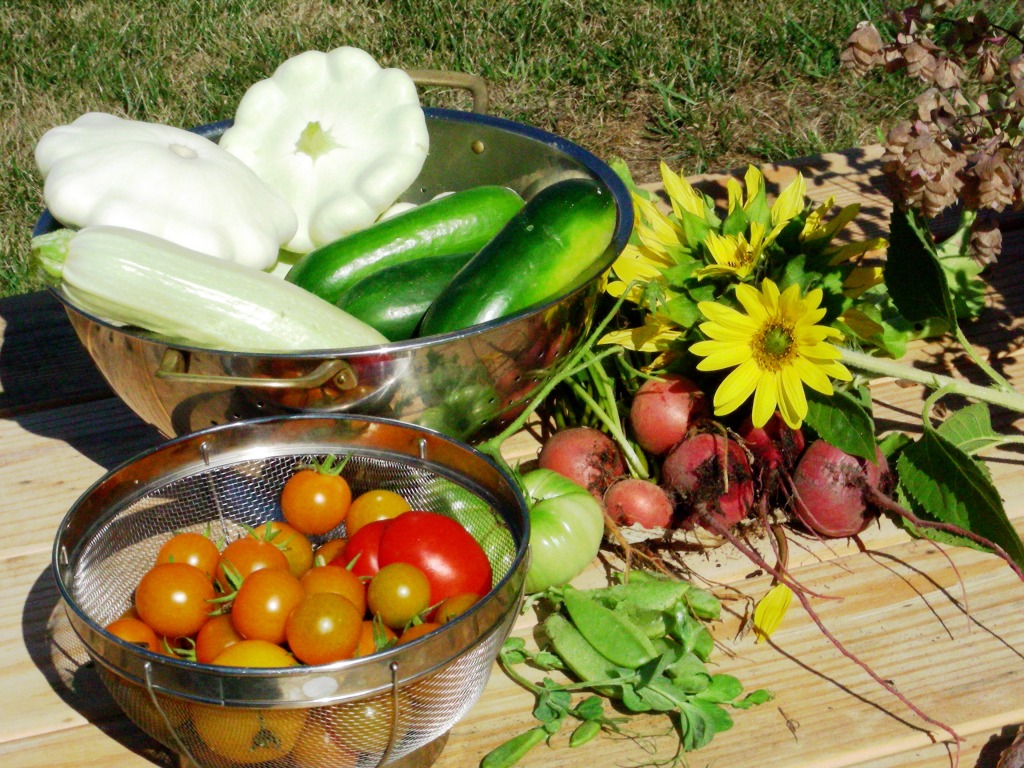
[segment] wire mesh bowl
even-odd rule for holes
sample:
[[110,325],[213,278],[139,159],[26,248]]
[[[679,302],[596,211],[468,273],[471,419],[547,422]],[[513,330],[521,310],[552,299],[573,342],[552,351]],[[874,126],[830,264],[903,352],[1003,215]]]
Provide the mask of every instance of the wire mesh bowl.
[[[108,473],[79,499],[62,522],[54,543],[53,570],[70,622],[114,699],[135,724],[181,757],[181,764],[217,768],[256,764],[269,768],[356,768],[383,765],[418,766],[434,762],[452,728],[481,696],[499,650],[519,611],[525,578],[529,530],[526,504],[512,480],[485,456],[436,432],[388,420],[340,415],[300,415],[235,422],[172,440]],[[400,492],[413,507],[441,513],[460,521],[486,551],[494,573],[492,590],[466,613],[417,640],[370,655],[326,665],[267,669],[212,666],[150,652],[107,633],[103,627],[130,608],[134,588],[165,540],[181,530],[208,530],[230,542],[264,521],[281,518],[277,501],[282,485],[296,466],[329,455],[348,459],[344,472],[354,494],[377,487]],[[344,525],[315,539],[314,543],[344,534]]]

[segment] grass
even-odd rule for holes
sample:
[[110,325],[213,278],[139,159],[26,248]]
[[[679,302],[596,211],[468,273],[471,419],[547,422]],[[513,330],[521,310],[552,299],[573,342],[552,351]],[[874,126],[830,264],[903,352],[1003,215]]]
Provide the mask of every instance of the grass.
[[[625,158],[638,181],[655,180],[660,159],[688,174],[808,155],[877,141],[877,127],[889,124],[912,90],[902,79],[860,81],[838,70],[838,50],[859,19],[881,17],[883,4],[875,0],[522,0],[506,3],[475,0],[435,3],[418,0],[223,0],[219,2],[80,0],[10,0],[0,4],[0,248],[0,296],[39,288],[27,258],[31,228],[42,207],[42,185],[31,154],[35,143],[45,131],[92,109],[186,127],[229,117],[246,87],[298,52],[347,44],[365,48],[384,65],[464,71],[482,75],[490,85],[491,113],[559,133],[605,158]],[[468,108],[462,95],[426,90],[423,103]]]

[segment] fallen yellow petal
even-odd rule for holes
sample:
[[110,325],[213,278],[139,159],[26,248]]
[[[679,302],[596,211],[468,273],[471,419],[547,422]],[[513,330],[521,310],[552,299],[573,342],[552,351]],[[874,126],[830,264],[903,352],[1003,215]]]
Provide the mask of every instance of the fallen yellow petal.
[[792,590],[784,584],[776,584],[758,603],[754,612],[753,623],[758,643],[763,642],[779,627],[790,605],[793,595]]

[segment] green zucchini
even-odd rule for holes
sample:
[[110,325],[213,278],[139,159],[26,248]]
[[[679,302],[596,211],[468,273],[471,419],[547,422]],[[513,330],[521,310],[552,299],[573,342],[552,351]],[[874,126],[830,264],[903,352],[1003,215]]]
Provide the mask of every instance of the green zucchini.
[[537,193],[486,246],[475,255],[429,307],[421,323],[419,335],[424,336],[454,331],[510,315],[528,307],[553,298],[570,290],[583,278],[589,277],[612,241],[617,215],[613,196],[602,185],[588,179],[574,178],[554,183]]
[[287,280],[333,303],[357,281],[384,267],[421,258],[478,251],[523,207],[523,199],[510,188],[493,185],[482,185],[440,197],[320,247],[304,255],[287,273]]
[[431,303],[472,256],[471,252],[457,255],[426,257],[393,265],[374,272],[347,289],[336,302],[337,306],[381,332],[393,342],[412,338],[420,320]]
[[[258,270],[194,251],[157,237],[116,226],[89,226],[71,236],[59,266],[55,260],[62,256],[52,248],[49,254],[37,253],[36,259],[49,258],[49,273],[60,270],[60,288],[74,306],[114,323],[145,329],[168,341],[223,351],[260,352],[295,352],[373,346],[388,343],[385,336],[344,311],[298,287]],[[45,249],[46,240],[33,245]]]

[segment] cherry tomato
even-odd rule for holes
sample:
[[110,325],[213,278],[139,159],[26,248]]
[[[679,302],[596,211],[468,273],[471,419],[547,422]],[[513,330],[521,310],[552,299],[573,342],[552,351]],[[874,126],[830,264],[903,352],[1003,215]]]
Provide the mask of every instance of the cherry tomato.
[[286,569],[274,568],[265,568],[252,573],[243,581],[232,602],[230,616],[235,627],[245,639],[259,639],[278,644],[285,643],[286,623],[289,613],[302,599],[305,593],[300,581]]
[[326,664],[352,657],[358,643],[363,615],[348,599],[337,593],[323,592],[306,595],[289,614],[286,625],[286,640],[289,648],[296,658],[308,665]]
[[393,521],[389,520],[382,520],[366,524],[353,536],[349,538],[341,554],[330,564],[348,567],[358,576],[371,577],[379,570],[378,553],[380,542],[384,533]]
[[213,606],[212,601],[216,596],[213,584],[209,577],[196,567],[185,563],[172,562],[155,565],[140,580],[135,593],[135,606],[140,618],[158,634],[172,638],[190,636],[196,633],[208,619]]
[[285,520],[299,531],[309,535],[326,534],[344,521],[352,499],[352,493],[347,481],[337,473],[341,468],[334,465],[332,456],[322,464],[311,468],[300,469],[289,477],[282,488],[280,503]]
[[278,548],[285,556],[290,570],[293,575],[299,578],[312,567],[314,558],[313,547],[309,537],[287,523],[278,521],[268,521],[256,527],[254,531],[257,538],[268,540]]
[[315,557],[314,563],[323,565],[331,563],[340,553],[346,544],[347,538],[335,538],[329,539],[316,548],[314,557]]
[[209,750],[223,758],[242,764],[252,764],[286,757],[298,740],[307,716],[307,709],[264,709],[232,708],[212,705],[192,704],[192,722],[201,741]]
[[233,592],[244,579],[253,572],[265,568],[276,568],[289,569],[289,563],[284,553],[271,542],[250,535],[246,535],[229,543],[222,551],[217,569],[216,581],[221,590],[226,593]]
[[230,614],[220,614],[210,618],[197,633],[195,640],[195,650],[196,661],[206,664],[211,664],[218,655],[229,646],[244,639],[243,637],[235,628]]
[[137,618],[127,617],[116,619],[105,627],[106,631],[127,642],[138,646],[143,649],[158,653],[163,653],[163,646],[160,638],[149,625]]
[[359,760],[359,752],[341,741],[330,724],[322,721],[313,713],[307,718],[304,728],[291,753],[291,760],[295,766],[311,766],[328,765],[332,768],[355,768]]
[[481,597],[474,593],[463,593],[444,599],[435,610],[432,616],[432,620],[439,623],[447,623],[465,612],[479,601]]
[[399,635],[398,644],[405,644],[417,639],[439,628],[441,625],[435,622],[423,622],[418,624],[410,625]]
[[366,613],[366,588],[362,580],[349,569],[338,565],[326,565],[313,567],[300,580],[307,594],[326,592],[336,593],[350,600],[359,611],[361,616]]
[[380,567],[396,562],[405,562],[416,566],[425,574],[431,585],[430,604],[436,604],[449,597],[463,593],[486,594],[492,587],[492,570],[486,554],[474,538],[457,521],[437,513],[421,511],[413,511],[402,514],[390,521],[379,542],[378,563]]
[[212,664],[223,666],[266,668],[291,667],[300,665],[291,653],[281,645],[263,640],[243,639],[228,646],[212,660]]
[[411,510],[409,503],[400,495],[396,492],[384,489],[374,489],[361,494],[353,500],[345,521],[347,535],[351,537],[368,522],[393,518],[403,513]]
[[[389,693],[351,702],[331,706],[329,710],[325,709],[334,724],[334,731],[340,741],[356,749],[369,752],[378,752],[385,749],[390,740],[393,720],[393,707]],[[395,734],[395,742],[402,738],[409,730],[401,717]]]
[[430,584],[423,572],[414,566],[404,562],[395,562],[381,568],[372,578],[367,589],[367,604],[371,614],[379,617],[383,624],[396,630],[406,627],[411,621],[429,608],[431,592]]
[[397,635],[393,630],[376,620],[368,620],[364,619],[361,624],[361,630],[356,650],[353,656],[358,657],[371,655],[392,645],[397,641]]
[[177,562],[185,563],[197,567],[209,577],[213,578],[220,556],[219,548],[210,538],[202,534],[193,532],[183,532],[173,536],[162,545],[156,557],[156,563]]

